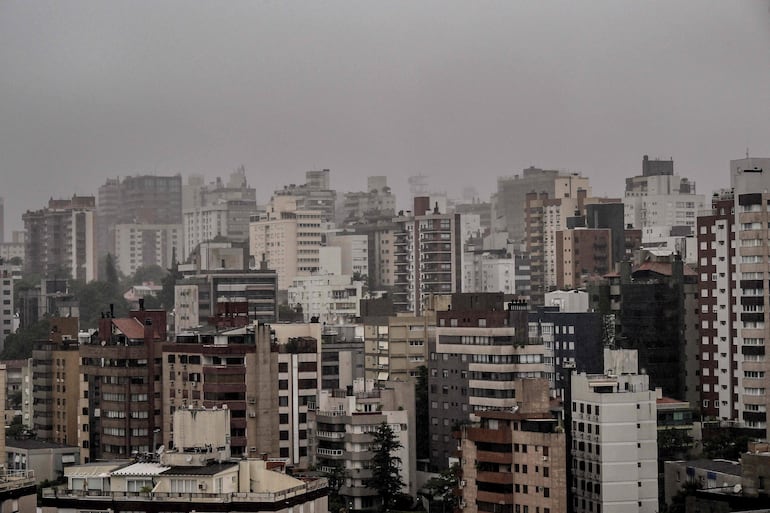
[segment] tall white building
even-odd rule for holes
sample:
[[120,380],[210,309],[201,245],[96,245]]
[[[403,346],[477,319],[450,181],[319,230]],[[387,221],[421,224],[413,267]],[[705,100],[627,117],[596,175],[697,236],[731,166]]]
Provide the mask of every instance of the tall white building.
[[657,452],[657,425],[656,392],[649,389],[649,375],[638,374],[637,351],[626,350],[616,351],[605,350],[605,375],[573,374],[571,381],[572,482],[573,498],[573,510],[577,513],[599,512],[604,513],[654,513],[658,511]]
[[515,294],[516,282],[515,261],[514,257],[503,251],[465,251],[463,261],[463,271],[462,292],[502,292],[508,294]]
[[363,295],[363,281],[354,281],[350,275],[312,275],[314,276],[296,277],[288,289],[288,304],[292,306],[301,304],[306,322],[310,322],[311,317],[317,317],[321,323],[337,324],[354,321],[360,315],[360,301]]
[[114,227],[115,255],[116,264],[122,273],[126,275],[133,275],[137,269],[144,266],[157,265],[165,269],[172,267],[175,248],[181,247],[183,238],[182,225],[178,224],[119,224]]
[[[696,194],[695,183],[685,178],[674,174],[673,160],[651,160],[645,154],[642,164],[642,174],[626,179],[624,206],[625,225],[643,230],[643,243],[661,241],[660,230],[664,230],[677,237],[676,230],[672,234],[671,229],[677,227],[688,227],[690,231],[695,231],[697,213],[704,208],[705,200],[703,195]],[[652,227],[662,227],[656,230],[645,230]]]
[[200,243],[220,238],[224,238],[232,242],[246,242],[249,238],[249,227],[250,217],[256,213],[256,189],[248,186],[245,174],[245,169],[241,167],[230,175],[226,182],[220,178],[209,184],[204,184],[202,176],[192,176],[183,188],[183,202],[184,245],[181,259],[186,259]]
[[256,262],[265,261],[268,268],[276,271],[278,275],[278,289],[287,290],[296,276],[308,276],[319,269],[319,249],[321,245],[321,228],[322,212],[314,210],[298,210],[295,196],[273,196],[270,207],[266,213],[253,216],[250,225],[250,254]]
[[15,318],[15,314],[13,302],[14,294],[14,281],[21,279],[21,270],[19,266],[14,266],[0,262],[0,300],[3,304],[0,304],[0,351],[4,348],[5,338],[16,330],[18,324]]

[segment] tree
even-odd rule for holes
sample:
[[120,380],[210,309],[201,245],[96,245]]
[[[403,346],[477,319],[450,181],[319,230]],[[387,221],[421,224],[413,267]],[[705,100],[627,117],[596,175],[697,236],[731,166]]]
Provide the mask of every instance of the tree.
[[109,311],[110,305],[113,305],[115,317],[124,317],[128,314],[129,306],[127,302],[118,289],[113,285],[105,281],[95,281],[85,284],[81,281],[72,283],[72,292],[77,299],[79,304],[79,309],[80,325],[81,329],[98,328],[98,323],[102,313]]
[[427,492],[427,499],[432,503],[437,502],[441,502],[441,511],[448,512],[454,511],[459,505],[459,495],[457,494],[461,467],[455,463],[451,468],[443,470],[438,476],[430,479],[424,486]]
[[375,490],[381,499],[380,512],[385,513],[394,505],[401,495],[401,490],[405,486],[401,474],[401,459],[395,452],[403,447],[392,429],[387,423],[383,422],[373,434],[372,450],[373,454],[372,461],[372,477],[366,481],[366,486]]
[[176,259],[175,249],[172,258],[173,263],[172,266],[161,280],[162,289],[158,297],[163,308],[171,312],[175,306],[175,288],[177,281],[182,279],[182,274],[178,268],[178,263]]
[[120,281],[118,274],[113,255],[110,253],[108,253],[105,258],[105,280],[108,285],[114,288],[116,292],[119,288]]
[[137,269],[133,276],[129,277],[129,281],[128,285],[140,285],[149,282],[160,285],[168,273],[168,271],[157,265],[149,265],[140,267]]
[[685,458],[693,442],[693,438],[688,435],[686,431],[673,428],[658,431],[658,451],[661,460],[671,460]]
[[338,462],[330,470],[324,474],[327,479],[329,488],[328,504],[328,508],[331,513],[338,513],[347,506],[344,499],[339,493],[341,488],[345,483],[347,476],[344,466]]
[[12,333],[6,336],[4,348],[0,355],[0,359],[6,360],[31,358],[33,346],[36,342],[49,340],[50,336],[50,322],[45,318],[25,328],[20,328],[16,333]]
[[416,439],[416,455],[418,459],[427,459],[430,455],[429,413],[428,386],[428,370],[427,366],[420,366],[417,370],[418,373],[415,385]]

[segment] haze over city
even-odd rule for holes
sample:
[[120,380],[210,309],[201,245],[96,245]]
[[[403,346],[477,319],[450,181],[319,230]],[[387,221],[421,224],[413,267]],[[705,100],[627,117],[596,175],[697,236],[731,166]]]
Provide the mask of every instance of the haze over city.
[[621,196],[624,178],[638,172],[641,155],[675,159],[676,173],[696,180],[700,194],[728,185],[728,159],[770,154],[770,15],[767,1],[610,2],[380,2],[251,2],[205,3],[175,2],[3,2],[0,7],[0,146],[7,231],[21,228],[21,213],[54,197],[93,193],[109,177],[149,173],[218,176],[243,164],[261,203],[282,184],[301,183],[306,169],[331,168],[334,189],[362,190],[367,175],[388,175],[401,205],[408,204],[406,180],[410,174],[427,174],[433,187],[457,195],[463,186],[474,185],[483,200],[494,190],[497,176],[509,176],[530,165],[575,171],[591,178],[594,193]]

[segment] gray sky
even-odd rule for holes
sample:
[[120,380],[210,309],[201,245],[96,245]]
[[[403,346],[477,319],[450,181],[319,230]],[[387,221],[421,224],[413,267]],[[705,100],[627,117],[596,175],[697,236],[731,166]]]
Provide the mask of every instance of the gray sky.
[[363,190],[366,175],[385,174],[403,203],[408,175],[425,172],[435,186],[454,193],[471,184],[485,197],[496,188],[496,177],[515,174],[528,165],[574,170],[590,177],[595,192],[621,196],[624,177],[640,173],[642,154],[675,159],[677,173],[695,179],[702,194],[728,184],[728,159],[743,157],[748,146],[753,156],[770,156],[770,12],[767,0],[638,1],[634,0],[461,2],[439,1],[263,1],[235,2],[149,1],[39,2],[2,0],[0,4],[0,192],[6,199],[6,231],[20,228],[22,211],[43,206],[50,196],[94,193],[106,178],[140,173],[221,175],[243,163],[261,202],[281,184],[302,182],[307,169],[331,168],[333,186],[341,190]]

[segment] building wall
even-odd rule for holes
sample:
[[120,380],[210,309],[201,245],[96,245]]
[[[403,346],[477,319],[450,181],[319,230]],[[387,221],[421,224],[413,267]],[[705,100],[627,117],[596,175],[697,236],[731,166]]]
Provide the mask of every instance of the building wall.
[[148,224],[121,224],[114,227],[115,260],[118,268],[124,275],[133,275],[139,267],[156,265],[166,269],[171,268],[174,264],[173,260],[177,250],[181,249],[183,241],[182,225]]
[[572,376],[571,396],[573,479],[573,510],[578,513],[596,511],[596,505],[601,505],[601,512],[654,512],[658,510],[656,403],[655,393],[648,388],[649,379],[646,375],[596,376],[577,374]]

